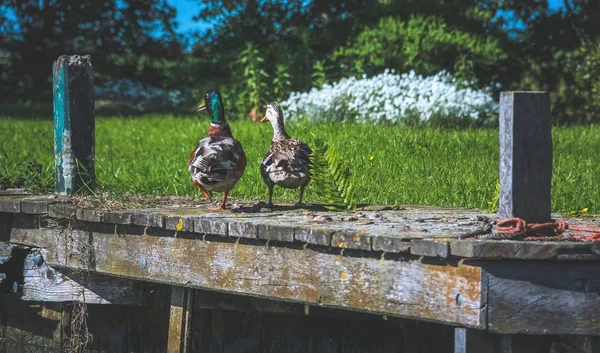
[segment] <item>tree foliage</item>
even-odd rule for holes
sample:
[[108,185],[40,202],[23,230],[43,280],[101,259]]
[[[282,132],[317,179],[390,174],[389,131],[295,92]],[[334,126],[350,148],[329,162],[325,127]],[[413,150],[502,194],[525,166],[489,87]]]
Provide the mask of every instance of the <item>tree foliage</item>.
[[113,77],[129,77],[153,84],[161,84],[173,67],[172,61],[182,56],[181,43],[175,32],[175,10],[164,0],[121,0],[99,1],[85,0],[74,2],[55,0],[0,0],[0,33],[4,39],[0,42],[0,94],[3,99],[37,99],[48,96],[51,88],[50,80],[52,63],[59,55],[80,53],[91,55],[97,80],[101,81]]
[[[600,121],[600,108],[596,102],[598,42],[600,38],[600,3],[596,0],[456,0],[452,1],[436,0],[195,0],[197,7],[196,20],[212,25],[208,32],[191,37],[177,34],[175,11],[166,0],[83,0],[76,3],[57,0],[0,0],[0,101],[49,99],[51,64],[59,55],[77,53],[91,54],[96,79],[102,82],[118,78],[130,78],[161,88],[189,88],[197,92],[216,87],[235,100],[228,103],[234,115],[246,114],[250,108],[268,100],[282,99],[291,91],[301,91],[346,77],[377,74],[386,68],[430,74],[445,70],[475,86],[494,86],[497,90],[547,90],[551,92],[554,119],[559,122],[579,122]],[[257,53],[254,57],[265,60],[256,64],[238,61],[248,42]]]

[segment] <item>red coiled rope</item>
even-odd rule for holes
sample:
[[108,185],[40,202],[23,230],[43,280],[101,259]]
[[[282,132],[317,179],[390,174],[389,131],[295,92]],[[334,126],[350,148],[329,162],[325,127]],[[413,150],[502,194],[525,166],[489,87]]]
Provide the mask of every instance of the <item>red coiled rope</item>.
[[[505,236],[524,236],[526,240],[559,240],[596,241],[600,241],[600,228],[587,227],[587,226],[570,225],[562,220],[554,220],[544,223],[528,223],[521,219],[516,217],[497,221],[497,234]],[[565,236],[563,234],[567,229],[574,231],[591,233],[593,234],[571,233]]]

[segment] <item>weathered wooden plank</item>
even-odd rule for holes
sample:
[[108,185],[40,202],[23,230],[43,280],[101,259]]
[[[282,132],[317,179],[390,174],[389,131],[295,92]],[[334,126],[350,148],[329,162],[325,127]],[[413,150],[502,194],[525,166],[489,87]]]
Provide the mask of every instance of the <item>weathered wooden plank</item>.
[[12,257],[14,245],[11,244],[3,241],[0,241],[0,265],[2,265],[8,262]]
[[371,236],[363,232],[357,231],[359,232],[336,232],[332,234],[331,242],[331,246],[334,247],[363,250],[371,250]]
[[[92,233],[93,245],[78,256],[69,256],[69,249],[76,248],[76,244],[90,244],[90,233],[75,230],[61,233],[55,229],[30,230],[24,234],[14,232],[14,241],[32,244],[48,249],[47,261],[52,265],[68,266],[72,268],[89,268],[93,263],[93,269],[101,273],[179,285],[293,301],[315,305],[386,314],[393,316],[411,317],[476,327],[485,326],[485,298],[482,294],[482,279],[479,267],[422,264],[414,261],[397,261],[334,255],[312,250],[214,241],[207,242],[197,239]],[[140,259],[147,259],[147,267],[140,266]],[[459,294],[461,301],[455,300]]]
[[216,292],[205,290],[194,290],[194,306],[195,310],[199,309],[245,311],[305,315],[306,308],[301,304],[297,303],[285,302],[269,299],[245,296],[241,295],[221,292]]
[[136,225],[151,227],[162,228],[164,222],[163,218],[164,218],[161,214],[153,213],[142,213],[134,212],[131,218],[131,222]]
[[105,212],[103,216],[103,222],[107,223],[118,224],[123,224],[127,225],[132,223],[132,213],[127,211],[112,211],[110,212]]
[[94,160],[95,129],[94,112],[93,83],[92,68],[89,55],[83,56],[76,55],[70,56],[62,55],[55,61],[53,67],[54,138],[56,193],[63,195],[70,195],[83,188],[92,188],[95,180]]
[[[488,259],[522,259],[533,260],[554,259],[574,257],[577,255],[591,255],[591,243],[561,242],[514,241],[478,240],[450,240],[451,254],[459,257]],[[595,256],[588,259],[600,259]]]
[[21,209],[20,199],[15,199],[4,197],[0,199],[0,212],[19,213]]
[[273,240],[277,241],[292,242],[294,241],[294,228],[285,226],[276,226],[264,224],[258,224],[257,232],[260,239]]
[[185,353],[189,352],[190,344],[190,336],[192,319],[193,305],[193,290],[188,288],[173,286],[171,293],[171,299],[167,348],[167,353]]
[[48,211],[48,206],[51,201],[47,200],[39,199],[29,199],[21,201],[21,212],[31,214],[46,214]]
[[93,304],[112,304],[143,305],[143,293],[141,288],[135,286],[133,282],[119,278],[80,271],[61,270],[40,262],[36,263],[35,254],[31,252],[25,259],[23,274],[24,280],[22,300],[29,301],[52,302],[67,302],[78,301]]
[[410,250],[410,242],[396,237],[386,236],[374,236],[372,239],[372,249],[375,251],[382,251],[394,253],[408,253]]
[[294,235],[295,240],[300,242],[319,245],[330,246],[331,244],[331,238],[334,231],[332,230],[305,227],[295,228]]
[[498,214],[500,218],[519,217],[529,222],[545,222],[550,220],[551,214],[552,143],[550,112],[550,99],[547,92],[500,92],[500,114],[499,118],[500,140],[500,197]]
[[228,236],[232,237],[241,238],[258,238],[258,228],[257,224],[253,222],[243,221],[232,221],[228,223]]
[[510,262],[504,261],[487,263],[483,267],[488,279],[488,326],[490,331],[494,332],[518,334],[559,334],[600,335],[600,318],[598,311],[600,304],[600,268],[594,263],[568,262]]
[[89,209],[77,208],[76,213],[76,218],[79,220],[89,222],[96,222],[94,223],[102,222],[104,212],[100,210],[93,209]]
[[433,257],[447,258],[450,252],[450,247],[448,241],[444,240],[430,239],[415,239],[410,241],[410,253],[414,255]]
[[226,221],[219,219],[210,219],[198,218],[194,220],[194,230],[196,233],[217,235],[226,236],[228,235],[228,225]]
[[165,229],[170,230],[188,232],[194,232],[194,217],[185,217],[169,216],[165,218]]
[[474,329],[460,328],[455,328],[455,338],[454,353],[494,353],[495,348],[494,339],[492,335],[484,331]]
[[76,218],[76,207],[68,203],[64,202],[58,202],[48,205],[48,214],[50,217],[63,219],[66,218]]
[[41,216],[37,215],[24,214],[14,214],[12,226],[15,228],[31,229],[40,228]]

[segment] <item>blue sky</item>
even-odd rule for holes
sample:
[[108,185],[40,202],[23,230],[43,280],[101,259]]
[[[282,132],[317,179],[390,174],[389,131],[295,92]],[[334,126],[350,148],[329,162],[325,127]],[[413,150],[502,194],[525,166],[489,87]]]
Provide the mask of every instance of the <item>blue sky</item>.
[[[179,24],[178,32],[183,33],[187,33],[197,31],[203,31],[210,27],[210,24],[193,21],[193,16],[197,15],[199,0],[166,0],[169,4],[176,8],[177,12],[177,20]],[[563,0],[549,0],[550,7],[554,10],[559,10],[564,8]],[[7,11],[0,6],[0,11]]]
[[[179,23],[179,32],[184,33],[197,30],[202,31],[210,27],[210,25],[205,23],[196,22],[192,20],[192,17],[198,13],[198,8],[199,0],[167,0],[169,4],[177,9],[177,20]],[[549,0],[550,9],[559,10],[564,7],[563,0]]]
[[183,33],[197,30],[201,31],[205,30],[211,26],[209,24],[197,22],[192,20],[192,17],[198,14],[198,7],[199,1],[187,0],[167,0],[169,4],[177,9],[177,20],[179,23],[179,32]]

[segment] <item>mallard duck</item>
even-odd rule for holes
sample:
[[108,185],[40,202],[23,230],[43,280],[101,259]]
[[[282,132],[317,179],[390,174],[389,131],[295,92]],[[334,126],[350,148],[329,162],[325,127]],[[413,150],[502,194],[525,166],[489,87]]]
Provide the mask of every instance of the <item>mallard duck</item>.
[[211,90],[206,93],[205,104],[199,107],[200,111],[206,109],[212,120],[207,136],[199,141],[196,148],[191,154],[188,167],[193,183],[200,189],[207,200],[212,199],[208,191],[225,192],[220,207],[212,209],[225,209],[229,192],[235,185],[244,173],[247,161],[246,156],[241,143],[233,138],[232,133],[224,115],[224,107],[220,93],[216,90]]
[[272,206],[272,199],[274,186],[278,185],[284,188],[293,189],[300,187],[300,192],[298,206],[302,206],[302,201],[305,188],[310,181],[309,164],[310,148],[303,142],[299,140],[291,138],[286,131],[284,125],[284,118],[282,110],[277,102],[273,102],[267,105],[266,114],[260,121],[265,122],[270,121],[273,128],[273,136],[272,143],[261,163],[261,174],[264,181],[268,185],[269,199],[269,205]]

